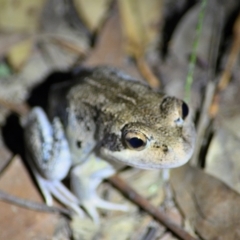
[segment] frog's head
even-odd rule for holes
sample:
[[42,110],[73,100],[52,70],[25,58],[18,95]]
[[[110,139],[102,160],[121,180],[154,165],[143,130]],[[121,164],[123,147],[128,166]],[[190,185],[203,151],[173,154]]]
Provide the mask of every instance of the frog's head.
[[114,133],[109,134],[101,148],[101,152],[105,158],[111,159],[129,165],[140,168],[147,169],[172,168],[180,166],[186,163],[192,155],[195,141],[195,130],[189,114],[189,108],[183,101],[173,97],[165,97],[158,106],[156,114],[156,109],[153,109],[152,113],[145,115],[138,113],[142,115],[134,118],[140,121],[133,121],[126,124],[120,129]]

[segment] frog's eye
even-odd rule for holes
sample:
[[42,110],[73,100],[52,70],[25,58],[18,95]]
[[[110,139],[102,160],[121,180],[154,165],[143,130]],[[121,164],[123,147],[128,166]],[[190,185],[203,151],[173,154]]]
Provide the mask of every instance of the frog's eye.
[[189,109],[186,103],[184,102],[182,102],[182,117],[183,121],[188,115],[189,111]]
[[180,115],[182,116],[179,117],[174,121],[178,127],[182,127],[185,119],[188,115],[189,111],[187,104],[184,102],[182,102],[181,108],[180,112],[181,111]]
[[141,133],[137,132],[129,132],[125,134],[124,139],[125,142],[128,148],[130,149],[139,151],[144,149],[147,143],[147,139],[145,135]]

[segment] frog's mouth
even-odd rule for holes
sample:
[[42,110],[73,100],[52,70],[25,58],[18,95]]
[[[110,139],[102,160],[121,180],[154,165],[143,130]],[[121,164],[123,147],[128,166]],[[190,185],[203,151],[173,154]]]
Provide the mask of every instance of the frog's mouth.
[[162,155],[162,156],[156,152],[144,150],[140,152],[138,152],[126,149],[118,152],[111,152],[110,150],[103,148],[105,149],[101,149],[101,154],[103,158],[108,160],[109,161],[114,161],[121,164],[130,166],[142,169],[155,170],[153,169],[173,168],[178,167],[185,164],[189,160],[192,155],[193,151],[193,148],[192,150],[187,152],[181,151],[176,152],[170,149],[169,150],[167,155]]

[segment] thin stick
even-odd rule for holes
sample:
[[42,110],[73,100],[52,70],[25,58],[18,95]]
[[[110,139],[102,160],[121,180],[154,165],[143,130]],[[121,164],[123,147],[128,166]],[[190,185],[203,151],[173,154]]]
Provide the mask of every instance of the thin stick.
[[17,197],[9,194],[1,190],[0,191],[0,200],[3,201],[17,205],[21,207],[37,211],[52,213],[58,213],[70,216],[72,215],[72,212],[69,210],[64,208],[56,207],[51,207],[44,204],[39,203],[23,199]]
[[211,118],[214,118],[217,114],[219,110],[219,100],[221,91],[223,91],[228,85],[230,81],[232,73],[237,61],[240,51],[240,12],[235,22],[233,28],[233,32],[234,36],[232,45],[230,50],[230,54],[228,56],[226,65],[224,71],[221,76],[220,80],[216,89],[209,111]]
[[147,63],[144,58],[140,57],[137,57],[136,60],[138,68],[143,77],[147,80],[148,84],[154,89],[159,89],[161,85],[161,84],[160,80],[156,77]]
[[171,220],[161,211],[157,208],[151,204],[144,198],[134,190],[126,183],[120,178],[118,176],[114,175],[108,179],[108,181],[130,200],[134,203],[136,204],[158,221],[164,225],[164,226],[181,239],[184,240],[195,240],[197,239],[193,237],[183,229]]

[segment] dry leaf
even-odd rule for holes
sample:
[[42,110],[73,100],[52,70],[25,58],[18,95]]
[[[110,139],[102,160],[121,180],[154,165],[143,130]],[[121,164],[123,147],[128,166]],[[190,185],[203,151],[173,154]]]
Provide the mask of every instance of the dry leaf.
[[[240,56],[238,56],[236,67],[233,68],[232,79],[227,88],[218,95],[219,100],[218,104],[219,110],[218,114],[216,117],[216,131],[210,144],[208,152],[206,158],[206,171],[220,179],[226,183],[240,193],[240,177],[239,179],[240,166],[239,162],[240,156],[240,150],[239,146],[240,140],[240,134],[239,130],[240,122],[240,112],[239,114],[240,97],[239,93],[240,89],[240,70],[239,66],[240,62]],[[227,48],[223,62],[225,58],[225,61],[229,53]]]
[[230,55],[229,53],[228,59],[226,64],[225,69],[223,73],[219,82],[219,88],[220,90],[224,90],[227,86],[229,83],[232,71],[233,71],[234,65],[235,67],[239,55],[240,47],[240,13],[237,18],[233,27],[233,35],[234,33],[233,42],[231,48]]
[[120,23],[120,18],[118,12],[114,7],[113,14],[109,17],[99,35],[94,48],[86,60],[83,64],[88,67],[96,66],[101,65],[108,65],[119,68],[137,79],[142,80],[141,76],[137,70],[135,65],[131,62],[126,61],[124,51],[122,45],[122,35]]
[[16,31],[35,32],[38,26],[41,12],[46,0],[36,0],[32,1],[26,0],[0,0],[0,28],[1,30],[12,31]]
[[[52,214],[48,214],[34,211],[26,209],[4,202],[0,202],[0,207],[1,211],[0,218],[0,239],[51,239],[53,235],[54,231],[59,219],[59,216]],[[0,189],[9,193],[15,196],[26,199],[36,201],[43,201],[36,187],[33,183],[28,172],[27,172],[20,159],[17,156],[10,165],[5,170],[1,177],[0,182]]]
[[240,195],[220,181],[213,177],[196,168],[186,165],[184,166],[173,170],[171,174],[171,181],[176,197],[177,202],[185,216],[191,223],[199,235],[204,239],[209,240],[213,239],[224,240],[229,240],[240,239],[239,223],[240,221]]
[[162,0],[151,0],[147,1],[143,0],[119,0],[118,3],[120,11],[122,24],[122,28],[126,39],[125,44],[128,53],[138,58],[143,56],[149,44],[153,42],[156,38],[156,37],[160,30],[160,24],[162,9]]
[[[186,12],[179,22],[174,32],[170,41],[169,52],[167,59],[163,66],[160,66],[164,75],[163,79],[166,93],[176,96],[180,98],[184,98],[184,87],[186,79],[189,62],[189,57],[191,53],[194,40],[196,33],[196,29],[200,8],[200,4],[196,4]],[[221,19],[219,15],[216,15],[216,11],[218,5],[213,4],[209,1],[206,7],[201,35],[198,43],[197,54],[197,60],[203,64],[196,64],[194,74],[194,80],[192,88],[192,97],[189,103],[194,111],[202,102],[202,97],[201,93],[203,88],[206,86],[209,76],[209,68],[212,64],[209,54],[217,44],[217,40],[220,36],[214,30],[219,29],[219,23]]]
[[226,120],[221,125],[221,127],[217,128],[217,132],[211,142],[207,156],[206,161],[206,171],[212,175],[223,181],[230,186],[240,193],[240,180],[239,176],[240,168],[240,147],[239,149],[240,139],[239,129],[240,121],[240,115],[233,117]]
[[80,16],[80,17],[84,22],[91,32],[95,32],[101,25],[103,21],[106,17],[106,14],[109,8],[110,2],[111,4],[111,0],[97,0],[99,1],[93,0],[87,0],[89,1],[81,0],[75,0],[73,1],[76,9]]
[[19,71],[22,68],[29,58],[32,50],[33,44],[33,39],[28,39],[13,45],[15,46],[11,47],[7,55],[7,58],[8,62],[15,71]]
[[98,230],[98,226],[92,222],[93,221],[88,218],[79,218],[79,216],[73,216],[72,221],[71,219],[70,225],[73,237],[74,240],[83,239],[94,239],[94,238],[97,233],[96,233]]

